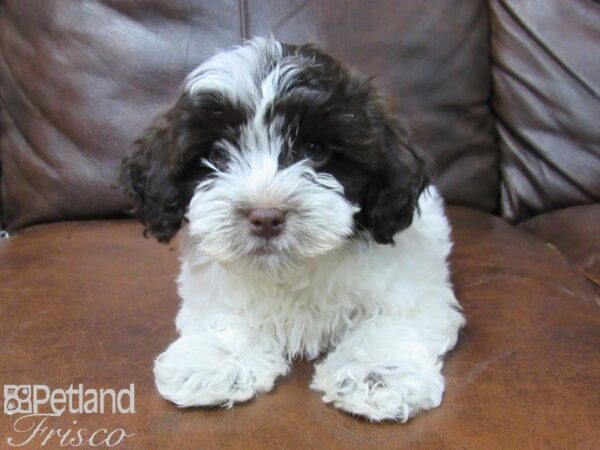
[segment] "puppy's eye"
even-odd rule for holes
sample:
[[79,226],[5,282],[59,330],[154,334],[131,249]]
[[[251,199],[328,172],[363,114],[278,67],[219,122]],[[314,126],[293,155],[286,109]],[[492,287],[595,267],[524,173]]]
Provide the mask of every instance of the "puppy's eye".
[[311,160],[315,166],[320,167],[327,163],[331,156],[331,150],[327,146],[322,143],[318,142],[311,142],[306,145],[305,152],[305,157]]
[[226,162],[226,158],[224,153],[222,149],[216,145],[212,145],[209,151],[208,159],[218,168],[220,169],[224,168]]

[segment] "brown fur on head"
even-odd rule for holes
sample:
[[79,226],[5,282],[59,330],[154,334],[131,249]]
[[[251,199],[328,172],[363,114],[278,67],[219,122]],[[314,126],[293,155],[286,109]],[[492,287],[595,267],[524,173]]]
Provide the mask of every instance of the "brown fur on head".
[[[396,117],[390,113],[370,81],[357,78],[335,60],[313,46],[297,46],[277,44],[263,47],[253,46],[254,60],[247,60],[248,67],[232,69],[225,64],[238,64],[243,58],[219,56],[210,60],[190,74],[181,97],[170,109],[159,116],[145,133],[135,142],[133,154],[124,161],[120,180],[135,203],[134,211],[141,219],[149,232],[162,242],[168,241],[180,227],[196,186],[219,170],[226,170],[231,156],[222,151],[225,142],[240,152],[247,151],[243,130],[253,126],[266,127],[264,133],[278,133],[281,144],[279,165],[286,167],[306,159],[312,162],[315,171],[331,174],[343,186],[345,198],[360,208],[354,218],[357,230],[368,230],[377,243],[392,244],[394,235],[411,224],[419,196],[430,181],[431,172],[426,157],[410,140],[409,134]],[[267,104],[254,92],[245,92],[269,82],[273,83],[277,91]],[[219,79],[210,81],[206,75],[210,71],[221,71]]]

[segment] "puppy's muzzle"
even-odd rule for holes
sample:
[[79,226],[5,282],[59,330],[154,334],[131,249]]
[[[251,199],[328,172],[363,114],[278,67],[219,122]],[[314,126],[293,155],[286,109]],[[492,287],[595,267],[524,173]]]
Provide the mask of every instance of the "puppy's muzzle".
[[257,208],[251,210],[248,214],[248,219],[250,226],[251,233],[258,237],[269,239],[280,235],[283,230],[285,224],[286,214],[283,210],[276,208]]

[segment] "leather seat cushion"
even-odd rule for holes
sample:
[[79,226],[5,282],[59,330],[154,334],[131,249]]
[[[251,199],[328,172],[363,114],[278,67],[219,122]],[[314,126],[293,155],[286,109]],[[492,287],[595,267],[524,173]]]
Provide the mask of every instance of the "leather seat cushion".
[[[274,391],[231,410],[217,409],[180,410],[160,398],[153,385],[152,360],[175,337],[174,317],[179,304],[174,281],[179,266],[175,246],[163,246],[141,237],[141,225],[126,220],[58,223],[31,227],[0,244],[0,380],[6,384],[43,384],[66,389],[70,383],[94,387],[122,388],[135,383],[136,414],[72,415],[50,418],[50,427],[82,426],[91,429],[120,427],[137,436],[128,439],[126,448],[396,448],[403,446],[414,448],[590,448],[600,440],[600,390],[600,310],[589,282],[542,241],[486,213],[460,208],[450,208],[456,244],[452,259],[455,287],[469,322],[456,348],[445,361],[447,388],[442,406],[404,424],[372,424],[345,414],[322,403],[318,393],[308,390],[313,362],[297,361],[291,375],[279,381]],[[0,420],[0,436],[16,436],[12,428],[16,416],[2,416]]]
[[593,204],[566,208],[537,216],[520,224],[520,228],[535,235],[546,242],[554,246],[564,255],[584,274],[594,283],[600,287],[600,204]]

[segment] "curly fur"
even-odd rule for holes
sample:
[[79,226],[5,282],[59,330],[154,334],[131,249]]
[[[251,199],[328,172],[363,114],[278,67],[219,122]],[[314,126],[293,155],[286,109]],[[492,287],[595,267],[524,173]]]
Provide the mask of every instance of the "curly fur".
[[[459,328],[465,323],[449,279],[447,257],[451,249],[450,230],[438,192],[430,185],[431,171],[427,157],[411,143],[409,134],[368,80],[363,80],[314,46],[292,46],[257,37],[243,46],[221,52],[198,67],[186,78],[179,101],[159,117],[135,144],[133,154],[124,161],[121,180],[134,202],[134,210],[151,234],[164,243],[183,227],[182,265],[178,283],[182,304],[175,323],[181,336],[156,359],[154,370],[159,393],[179,406],[232,405],[271,389],[278,377],[288,373],[295,357],[320,358],[311,387],[323,393],[323,400],[350,413],[376,420],[406,420],[421,410],[439,406],[444,389],[441,357],[455,345]],[[272,238],[252,234],[247,215],[256,208],[276,208],[285,213],[284,232]]]

